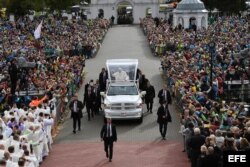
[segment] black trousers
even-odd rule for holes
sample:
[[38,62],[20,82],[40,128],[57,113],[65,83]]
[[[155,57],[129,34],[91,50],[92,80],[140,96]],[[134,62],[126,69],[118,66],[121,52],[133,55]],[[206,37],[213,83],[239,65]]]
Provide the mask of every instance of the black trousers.
[[11,94],[14,95],[15,95],[16,87],[17,85],[17,81],[13,80],[15,81],[11,81]]
[[153,106],[153,102],[151,101],[146,101],[147,108],[148,112],[149,110],[152,111]]
[[78,130],[82,129],[81,128],[81,120],[80,116],[76,113],[73,113],[72,118],[73,116],[73,130],[76,131],[76,125],[78,122]]
[[92,106],[86,106],[86,108],[88,116],[88,119],[89,121],[91,116],[94,117],[94,107]]
[[191,158],[191,167],[197,167],[197,161],[199,156],[200,156],[199,152],[195,151],[191,151],[191,156],[190,154]]
[[163,122],[165,123],[159,123],[159,130],[161,134],[162,137],[165,137],[167,132],[167,128],[168,122]]
[[106,153],[107,154],[108,154],[109,159],[112,159],[113,155],[113,139],[109,138],[108,138],[104,140],[104,149]]

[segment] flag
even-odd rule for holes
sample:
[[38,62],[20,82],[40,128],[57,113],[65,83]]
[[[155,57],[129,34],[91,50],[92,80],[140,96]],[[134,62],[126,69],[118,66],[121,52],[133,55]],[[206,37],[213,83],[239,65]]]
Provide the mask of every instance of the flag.
[[42,20],[36,29],[34,33],[34,35],[35,39],[39,39],[41,36],[41,30],[43,21]]

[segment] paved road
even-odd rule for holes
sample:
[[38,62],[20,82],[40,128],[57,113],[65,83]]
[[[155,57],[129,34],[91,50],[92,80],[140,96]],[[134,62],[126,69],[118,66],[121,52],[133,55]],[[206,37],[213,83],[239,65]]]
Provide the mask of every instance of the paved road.
[[[162,88],[162,80],[159,69],[160,65],[159,58],[153,56],[148,46],[146,39],[141,30],[138,26],[117,26],[110,29],[106,36],[102,46],[95,58],[87,60],[86,65],[86,71],[87,73],[85,82],[91,79],[97,79],[102,67],[105,67],[105,63],[107,59],[118,58],[135,58],[139,60],[139,67],[155,87],[157,93]],[[79,149],[83,147],[91,143],[95,143],[91,150],[96,152],[93,155],[99,156],[100,155],[104,157],[104,152],[102,149],[102,143],[100,143],[99,133],[103,123],[103,115],[96,116],[92,121],[87,121],[86,112],[82,121],[82,131],[74,135],[72,132],[72,120],[68,119],[61,130],[60,134],[57,138],[51,155],[44,165],[54,165],[55,161],[62,162],[59,154],[63,150],[59,148],[68,146],[73,152],[77,151],[77,147],[74,147],[74,143],[83,143]],[[133,121],[116,121],[118,136],[118,141],[123,142],[123,147],[114,146],[116,151],[119,147],[121,152],[127,151],[121,149],[130,146],[130,149],[135,149],[131,155],[137,155],[138,143],[159,142],[159,147],[168,147],[168,145],[162,142],[156,121],[156,111],[158,107],[158,98],[156,98],[154,105],[153,114],[145,113],[144,121],[141,125]],[[173,142],[178,147],[167,153],[181,156],[185,159],[186,157],[180,153],[182,149],[181,146],[182,139],[179,133],[179,123],[176,112],[173,106],[170,106],[170,110],[173,118],[173,122],[168,127],[167,142]],[[159,151],[147,148],[149,153],[147,153],[152,155],[160,152]],[[83,90],[83,86],[79,92],[79,99],[82,100]],[[185,166],[181,161],[178,167]],[[78,159],[84,156],[79,155]],[[153,158],[152,161],[159,161]],[[89,166],[94,166],[90,162]],[[82,163],[86,163],[83,159]],[[138,164],[137,166],[142,166]],[[169,166],[174,166],[170,164]],[[78,167],[78,165],[74,166]]]

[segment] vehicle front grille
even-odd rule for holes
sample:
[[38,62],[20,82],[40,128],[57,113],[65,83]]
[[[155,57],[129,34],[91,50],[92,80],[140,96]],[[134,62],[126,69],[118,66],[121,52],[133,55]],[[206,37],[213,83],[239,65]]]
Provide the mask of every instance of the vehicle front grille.
[[122,110],[122,107],[120,106],[113,106],[112,105],[111,110]]
[[136,104],[130,103],[116,103],[111,105],[111,110],[131,110],[136,108]]

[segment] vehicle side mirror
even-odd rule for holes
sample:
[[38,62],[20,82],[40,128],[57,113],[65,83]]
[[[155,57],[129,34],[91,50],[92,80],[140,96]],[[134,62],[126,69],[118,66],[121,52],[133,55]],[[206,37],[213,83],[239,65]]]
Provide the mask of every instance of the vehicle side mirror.
[[141,94],[141,96],[145,96],[146,95],[146,91],[142,91]]
[[100,95],[104,97],[105,96],[105,92],[100,92]]

